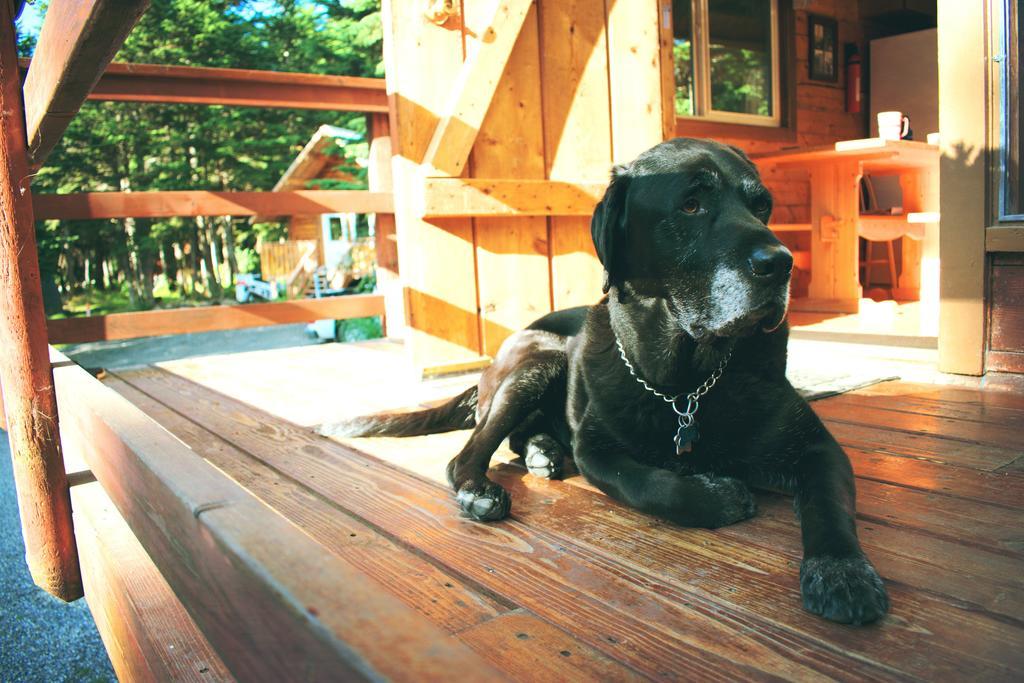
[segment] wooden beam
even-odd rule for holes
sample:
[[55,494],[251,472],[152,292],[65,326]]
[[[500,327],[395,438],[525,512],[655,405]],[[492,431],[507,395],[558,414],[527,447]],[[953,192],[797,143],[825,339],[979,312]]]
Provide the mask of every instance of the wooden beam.
[[268,192],[160,191],[154,192],[105,192],[59,195],[35,195],[34,201],[36,219],[103,219],[133,217],[213,216],[227,215],[238,216],[261,216],[269,218],[286,215],[315,214],[342,212],[361,213],[393,213],[393,202],[391,193],[346,190],[338,191],[302,191]]
[[939,165],[939,211],[941,215],[939,250],[940,304],[938,338],[938,370],[948,373],[979,375],[985,372],[987,306],[986,301],[986,260],[985,245],[988,210],[986,152],[991,144],[987,133],[995,129],[989,119],[988,67],[991,61],[978,58],[986,53],[989,43],[987,34],[988,8],[997,9],[998,4],[965,3],[954,0],[938,0],[938,107],[941,124],[941,155]]
[[58,431],[57,409],[45,335],[45,319],[31,200],[27,187],[28,170],[21,83],[18,74],[12,3],[0,1],[0,111],[4,115],[0,132],[0,292],[0,377],[27,563],[34,583],[54,596],[69,601],[82,597],[82,586],[71,516],[69,495]]
[[25,111],[31,164],[37,168],[57,143],[64,131],[131,30],[149,5],[151,0],[51,0],[47,7],[31,66],[24,82]]
[[607,183],[536,180],[426,178],[423,184],[421,215],[428,218],[463,216],[590,216],[605,190]]
[[121,63],[111,63],[89,96],[91,100],[173,103],[286,108],[343,111],[388,112],[384,79],[314,74],[237,69]]
[[162,575],[231,672],[238,680],[369,680],[445,680],[454,670],[469,681],[502,680],[499,672],[367,576],[311,538],[122,397],[54,350],[54,377],[67,450],[85,461]]
[[113,340],[172,334],[191,333],[306,322],[322,319],[344,319],[382,315],[384,311],[384,297],[377,294],[361,294],[337,297],[227,306],[210,306],[114,314],[98,316],[48,320],[47,325],[50,343],[57,344]]
[[[111,62],[88,95],[88,100],[262,107],[387,113],[389,108],[384,79],[274,71]],[[20,66],[23,71],[28,72],[33,61],[21,58]]]
[[89,608],[119,681],[159,681],[182,680],[185,675],[191,674],[211,683],[228,683],[234,680],[122,518],[98,482],[92,481],[70,486],[76,534]]
[[489,108],[517,39],[534,0],[495,0],[489,25],[479,38],[476,50],[466,59],[455,80],[451,100],[436,128],[428,146],[423,163],[429,175],[458,176],[466,164],[470,151]]
[[986,252],[1007,252],[1024,251],[1024,227],[1016,226],[988,226],[985,231],[986,239]]

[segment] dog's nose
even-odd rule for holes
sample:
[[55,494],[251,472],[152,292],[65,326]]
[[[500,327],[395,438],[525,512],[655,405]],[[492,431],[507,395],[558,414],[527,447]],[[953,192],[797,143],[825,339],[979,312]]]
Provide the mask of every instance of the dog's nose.
[[756,249],[750,259],[750,263],[753,274],[758,277],[771,278],[781,278],[789,275],[793,265],[793,257],[791,252],[783,245],[760,247]]

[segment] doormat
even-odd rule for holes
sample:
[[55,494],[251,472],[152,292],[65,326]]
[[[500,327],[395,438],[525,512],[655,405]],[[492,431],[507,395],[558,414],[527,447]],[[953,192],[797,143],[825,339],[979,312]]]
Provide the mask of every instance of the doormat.
[[819,400],[855,390],[886,381],[897,380],[898,376],[874,373],[867,369],[859,368],[844,370],[833,370],[805,367],[796,367],[790,366],[787,370],[787,377],[791,383],[807,401]]

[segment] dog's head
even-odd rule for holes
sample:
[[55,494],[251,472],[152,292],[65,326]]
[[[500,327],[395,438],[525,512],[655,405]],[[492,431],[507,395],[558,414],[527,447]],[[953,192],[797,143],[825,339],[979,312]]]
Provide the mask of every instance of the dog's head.
[[773,201],[751,160],[739,149],[711,141],[679,138],[655,146],[627,165],[615,167],[610,185],[594,213],[591,229],[596,251],[606,271],[606,291],[613,285],[621,292],[665,298],[679,328],[699,341],[744,335],[761,328],[772,331],[784,321],[788,302],[792,255],[767,227]]

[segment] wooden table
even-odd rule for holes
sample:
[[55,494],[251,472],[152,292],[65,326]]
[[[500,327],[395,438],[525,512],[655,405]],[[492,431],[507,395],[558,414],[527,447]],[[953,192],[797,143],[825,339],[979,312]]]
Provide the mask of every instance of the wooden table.
[[[811,277],[808,299],[793,303],[801,310],[857,313],[862,292],[858,275],[858,236],[865,236],[871,239],[891,239],[905,235],[902,260],[902,272],[894,286],[894,297],[901,299],[921,299],[923,310],[938,312],[938,237],[939,147],[925,143],[872,138],[839,142],[825,147],[796,149],[751,157],[767,178],[774,169],[803,168],[809,171],[811,184]],[[903,214],[898,216],[868,216],[860,214],[860,181],[865,173],[873,175],[898,175],[903,195]]]

